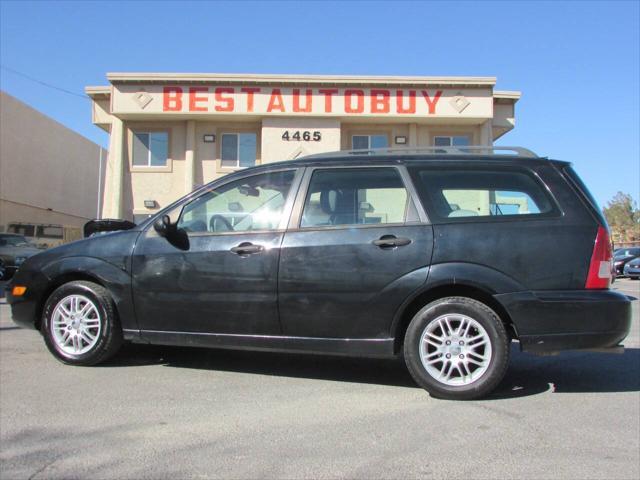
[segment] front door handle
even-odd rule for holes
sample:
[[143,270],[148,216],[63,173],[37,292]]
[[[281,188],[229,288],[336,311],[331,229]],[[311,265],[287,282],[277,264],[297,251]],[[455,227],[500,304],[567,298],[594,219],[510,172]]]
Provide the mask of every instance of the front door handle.
[[374,246],[375,245],[381,248],[392,248],[409,245],[413,241],[407,238],[397,237],[393,235],[384,235],[379,239],[372,242]]
[[259,253],[264,250],[264,246],[260,245],[253,244],[249,242],[244,242],[232,248],[229,250],[233,253],[240,255],[247,255]]

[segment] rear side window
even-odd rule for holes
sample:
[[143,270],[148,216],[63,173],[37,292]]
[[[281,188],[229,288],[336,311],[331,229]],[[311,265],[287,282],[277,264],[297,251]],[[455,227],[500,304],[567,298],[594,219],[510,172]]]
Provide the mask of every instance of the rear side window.
[[431,217],[437,219],[451,221],[480,217],[529,216],[548,214],[554,212],[554,206],[540,184],[532,176],[520,171],[471,168],[410,167],[409,171],[421,198]]
[[396,168],[357,168],[359,169],[338,169],[316,170],[312,176],[304,207],[301,223],[301,227],[335,226],[342,225],[366,225],[404,223],[407,216],[411,217],[412,208],[410,198]]

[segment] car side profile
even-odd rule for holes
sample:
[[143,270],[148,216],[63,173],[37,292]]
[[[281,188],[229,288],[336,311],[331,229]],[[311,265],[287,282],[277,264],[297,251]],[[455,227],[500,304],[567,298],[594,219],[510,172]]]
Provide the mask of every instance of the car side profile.
[[617,349],[631,327],[630,300],[610,289],[612,256],[607,224],[597,205],[569,163],[538,157],[526,150],[483,147],[444,147],[435,149],[373,150],[338,152],[240,170],[200,188],[129,230],[106,233],[48,250],[26,260],[7,289],[15,323],[40,330],[53,356],[70,365],[92,365],[110,358],[124,342],[385,357],[403,356],[414,381],[435,397],[466,400],[486,395],[498,385],[508,367],[511,341],[517,341],[523,351],[547,354],[569,349]]

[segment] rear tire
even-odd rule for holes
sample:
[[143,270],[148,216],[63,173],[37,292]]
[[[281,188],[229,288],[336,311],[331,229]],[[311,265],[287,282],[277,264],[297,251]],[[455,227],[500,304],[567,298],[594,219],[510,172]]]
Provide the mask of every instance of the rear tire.
[[407,366],[416,383],[429,392],[432,396],[443,399],[466,400],[482,397],[493,391],[503,378],[508,366],[510,350],[510,339],[502,322],[495,312],[483,303],[467,297],[446,297],[430,303],[420,310],[412,319],[405,335],[404,354]]
[[48,348],[55,357],[65,364],[87,366],[97,364],[106,360],[115,354],[123,342],[122,332],[111,296],[105,288],[95,283],[86,281],[73,281],[58,287],[47,299],[43,311],[41,330]]

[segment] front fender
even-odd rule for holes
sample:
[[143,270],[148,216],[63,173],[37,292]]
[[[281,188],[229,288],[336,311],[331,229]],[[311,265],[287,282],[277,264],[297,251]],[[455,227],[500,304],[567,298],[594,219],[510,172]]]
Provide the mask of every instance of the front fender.
[[48,280],[48,285],[56,285],[60,279],[69,278],[78,278],[93,279],[98,283],[103,285],[110,293],[116,306],[121,324],[123,329],[138,329],[132,299],[131,276],[125,264],[117,266],[104,260],[93,257],[75,256],[60,259],[46,265],[41,272]]

